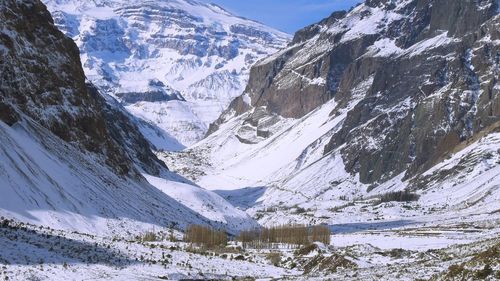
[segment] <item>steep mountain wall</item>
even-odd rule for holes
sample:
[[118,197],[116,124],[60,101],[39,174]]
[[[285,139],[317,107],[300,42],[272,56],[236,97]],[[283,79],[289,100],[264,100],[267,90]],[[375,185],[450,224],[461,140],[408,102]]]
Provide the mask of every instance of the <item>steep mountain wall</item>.
[[[332,118],[348,109],[346,118],[325,147],[324,154],[340,149],[347,171],[358,175],[363,183],[381,183],[404,172],[408,178],[423,172],[435,164],[459,144],[465,142],[500,120],[499,103],[499,29],[498,0],[468,1],[450,1],[416,0],[412,1],[367,1],[348,12],[336,12],[326,19],[298,32],[288,48],[258,63],[252,68],[248,86],[244,95],[234,100],[231,105],[211,127],[209,134],[236,116],[248,114],[242,127],[234,132],[241,141],[255,143],[272,136],[272,126],[282,118],[301,118],[333,98],[336,104],[331,113]],[[353,91],[366,80],[371,83],[361,94],[360,99],[353,108],[348,108],[349,103],[355,99]]]

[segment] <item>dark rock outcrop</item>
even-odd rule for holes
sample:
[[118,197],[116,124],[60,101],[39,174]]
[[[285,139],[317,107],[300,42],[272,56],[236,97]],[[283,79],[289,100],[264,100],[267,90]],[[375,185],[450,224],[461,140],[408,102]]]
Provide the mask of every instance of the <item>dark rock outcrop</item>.
[[8,0],[0,2],[0,120],[10,125],[22,120],[24,114],[34,120],[65,141],[97,155],[118,174],[135,176],[140,175],[134,162],[141,168],[151,173],[159,173],[161,169],[166,169],[165,165],[155,157],[149,148],[149,144],[125,115],[118,110],[111,108],[97,91],[86,83],[79,56],[79,51],[74,42],[62,34],[54,24],[50,14],[42,3],[36,0]]
[[164,102],[174,100],[185,101],[180,92],[173,89],[169,87],[162,82],[153,78],[152,80],[149,80],[148,89],[143,91],[134,92],[116,93],[115,95],[123,102],[128,104],[132,104],[137,103],[142,101],[149,102]]
[[[411,177],[428,169],[461,142],[465,142],[484,129],[500,119],[500,114],[494,109],[500,100],[498,85],[498,57],[500,53],[500,45],[490,42],[499,39],[498,26],[499,22],[498,17],[494,18],[495,8],[493,1],[432,1],[428,5],[418,6],[422,1],[406,7],[405,16],[388,28],[389,35],[402,44],[401,48],[413,42],[408,48],[428,39],[433,44],[412,54],[379,59],[368,58],[358,58],[356,65],[368,65],[374,78],[372,86],[364,99],[349,113],[342,129],[334,136],[324,152],[328,152],[343,146],[342,153],[348,171],[359,172],[361,181],[371,183],[388,179],[406,171],[405,177]],[[355,70],[345,74],[343,82],[366,75]],[[447,31],[447,43],[443,44],[434,39]],[[349,93],[350,82],[344,88],[336,99],[348,98],[341,93]],[[366,141],[360,141],[359,136],[366,136]],[[375,140],[375,147],[366,144]],[[412,24],[419,21],[420,27]],[[402,32],[396,32],[397,28],[402,28]]]

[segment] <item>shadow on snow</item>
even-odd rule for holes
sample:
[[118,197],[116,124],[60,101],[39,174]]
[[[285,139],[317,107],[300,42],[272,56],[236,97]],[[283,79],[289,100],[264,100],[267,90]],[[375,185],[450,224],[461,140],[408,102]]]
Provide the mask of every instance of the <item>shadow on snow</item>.
[[248,187],[240,189],[232,190],[214,190],[215,193],[222,197],[236,207],[245,210],[255,205],[260,197],[261,198],[267,189],[267,187],[262,186],[260,187]]
[[363,222],[351,223],[337,224],[329,225],[330,229],[332,230],[333,234],[347,234],[360,232],[364,231],[375,230],[385,230],[403,227],[410,225],[418,223],[410,220],[397,220],[395,221],[371,222]]
[[11,223],[8,225],[0,224],[0,264],[27,265],[58,264],[97,264],[118,267],[127,266],[134,263],[139,262],[119,252],[118,250],[94,243],[63,237],[49,230],[44,230],[43,233],[33,229],[29,229],[22,226]]

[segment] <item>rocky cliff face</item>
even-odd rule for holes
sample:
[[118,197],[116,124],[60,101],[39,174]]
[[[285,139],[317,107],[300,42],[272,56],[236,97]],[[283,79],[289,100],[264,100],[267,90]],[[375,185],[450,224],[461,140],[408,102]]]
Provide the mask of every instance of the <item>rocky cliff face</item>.
[[190,145],[202,138],[209,124],[217,118],[233,98],[241,94],[247,82],[250,68],[256,61],[284,47],[288,39],[288,35],[252,21],[237,17],[215,5],[183,0],[165,1],[142,0],[135,3],[123,0],[95,1],[55,0],[45,0],[59,28],[76,42],[80,50],[84,69],[88,78],[104,93],[112,96],[124,103],[131,113],[167,132],[185,145]]
[[[500,98],[499,89],[500,61],[498,0],[469,1],[434,0],[383,1],[367,1],[348,12],[338,12],[319,23],[299,31],[288,48],[258,63],[252,68],[249,83],[244,95],[233,101],[230,107],[211,127],[210,134],[236,116],[245,116],[245,130],[239,129],[234,133],[244,142],[256,143],[272,136],[272,126],[284,118],[301,118],[333,98],[336,105],[331,112],[332,119],[347,111],[347,115],[341,126],[330,132],[331,136],[323,155],[339,150],[348,172],[359,175],[362,183],[381,183],[403,173],[409,178],[429,169],[461,143],[465,143],[481,132],[497,125],[500,120]],[[354,90],[365,84],[361,92]],[[349,107],[354,100],[355,106]]]
[[[377,38],[374,45],[384,42],[386,46],[371,48],[375,58],[360,58],[346,70],[351,73],[344,76],[337,100],[347,99],[343,94],[351,86],[349,82],[364,74],[373,75],[373,84],[365,98],[349,114],[341,130],[333,136],[325,152],[344,146],[342,152],[349,171],[359,172],[362,181],[370,183],[388,179],[405,171],[408,178],[423,172],[434,165],[460,143],[466,141],[500,120],[498,106],[500,99],[498,82],[499,76],[499,24],[496,1],[435,1],[426,5],[415,1],[401,9],[403,17],[387,27],[386,38]],[[387,4],[379,3],[373,6],[387,9]],[[356,71],[357,67],[368,70],[367,74]],[[395,48],[386,55],[387,44]]]
[[122,175],[139,175],[134,162],[141,168],[153,174],[157,174],[167,167],[153,155],[147,142],[127,116],[118,109],[110,107],[93,86],[86,83],[79,56],[79,51],[73,41],[58,30],[45,6],[37,1],[3,1],[0,5],[0,94],[1,120],[10,125],[23,120],[23,116],[31,118],[65,141],[101,157],[113,170]]

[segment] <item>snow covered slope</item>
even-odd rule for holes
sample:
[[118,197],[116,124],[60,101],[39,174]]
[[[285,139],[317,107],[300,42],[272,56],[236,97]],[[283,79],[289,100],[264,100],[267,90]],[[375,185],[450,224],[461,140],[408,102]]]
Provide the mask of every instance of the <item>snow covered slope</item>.
[[194,222],[204,222],[202,218],[187,208],[182,208],[180,204],[144,182],[135,182],[117,176],[91,155],[85,155],[52,135],[43,128],[29,121],[23,121],[10,127],[1,122],[0,184],[2,195],[0,199],[0,212],[2,216],[13,217],[38,224],[61,229],[76,230],[92,233],[110,234],[114,232],[124,233],[130,229],[137,233],[148,229],[155,225],[171,225],[180,215]]
[[[215,227],[223,227],[233,232],[239,229],[256,226],[245,213],[236,209],[216,194],[180,181],[177,175],[164,174],[161,180],[151,176],[146,176],[151,185],[145,180],[136,181],[117,176],[91,155],[83,154],[54,136],[41,127],[27,120],[10,127],[0,122],[0,176],[0,183],[2,195],[0,199],[0,215],[7,217],[14,217],[21,220],[58,229],[74,230],[97,234],[135,234],[163,227],[174,227],[183,228],[192,223],[211,224]],[[174,194],[183,194],[182,199]]]
[[[217,195],[194,185],[187,180],[173,173],[151,152],[151,148],[140,132],[137,126],[119,106],[108,104],[92,85],[86,84],[76,45],[53,25],[50,15],[41,2],[34,0],[9,0],[0,2],[0,215],[55,228],[82,231],[87,233],[116,234],[138,233],[153,228],[174,227],[180,229],[190,224],[208,224],[218,228],[225,228],[234,233],[240,228],[255,227],[255,222],[246,214],[236,209]],[[181,203],[169,196],[180,193],[186,196]],[[156,180],[149,183],[143,175],[152,178],[161,178],[161,184],[156,185]]]
[[183,0],[142,0],[133,2],[122,0],[79,1],[71,0],[44,0],[52,14],[58,27],[76,42],[81,52],[82,61],[86,75],[102,91],[115,97],[126,104],[130,112],[146,121],[156,125],[173,136],[185,146],[192,144],[203,137],[209,126],[229,104],[231,100],[242,93],[247,82],[250,68],[253,63],[285,46],[289,39],[288,35],[253,21],[237,17],[215,5]]
[[[208,137],[190,149],[181,153],[159,154],[172,168],[200,184],[215,190],[238,206],[243,206],[262,223],[290,222],[325,223],[407,218],[428,215],[459,218],[459,214],[497,214],[500,180],[497,176],[500,145],[497,134],[500,122],[499,68],[500,28],[497,1],[487,0],[474,2],[448,1],[382,1],[367,1],[348,12],[335,12],[331,17],[298,32],[290,46],[253,66],[246,92],[233,101],[230,106],[212,126]],[[403,190],[417,193],[421,197],[410,212],[397,203],[393,206],[373,205],[384,193]],[[463,164],[446,164],[447,168],[442,170],[449,157]]]
[[[258,227],[258,224],[250,219],[248,215],[244,211],[237,209],[227,201],[215,193],[190,184],[176,182],[163,178],[147,175],[145,176],[149,183],[181,204],[216,223],[222,227],[233,233],[243,229],[249,229]],[[184,219],[178,219],[182,222]]]

